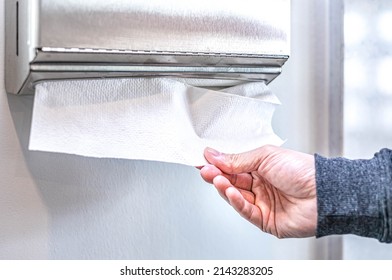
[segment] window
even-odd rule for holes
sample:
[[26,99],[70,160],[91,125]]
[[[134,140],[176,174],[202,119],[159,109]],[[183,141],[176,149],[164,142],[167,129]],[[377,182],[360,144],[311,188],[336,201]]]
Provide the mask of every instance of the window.
[[[388,0],[373,1],[369,0],[345,0],[344,31],[345,52],[344,79],[344,156],[351,158],[371,158],[375,152],[385,147],[392,148],[392,1]],[[391,246],[380,243],[376,240],[350,236],[345,236],[343,240],[343,258],[348,259],[380,259],[384,258],[388,259],[392,258]]]
[[344,104],[344,155],[351,158],[368,158],[381,148],[386,147],[392,148],[392,1],[388,0],[371,1],[367,0],[345,0],[344,32],[345,44],[344,82],[345,86]]

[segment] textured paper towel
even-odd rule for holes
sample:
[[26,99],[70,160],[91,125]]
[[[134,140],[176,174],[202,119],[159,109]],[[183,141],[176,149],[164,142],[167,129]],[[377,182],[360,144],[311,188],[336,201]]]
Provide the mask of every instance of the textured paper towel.
[[180,81],[166,78],[134,78],[122,79],[80,80],[47,82],[36,85],[36,87],[29,149],[34,150],[66,153],[94,157],[136,159],[152,160],[177,163],[196,166],[206,164],[202,153],[206,146],[212,147],[224,152],[235,153],[250,150],[265,144],[281,144],[282,140],[274,134],[271,125],[271,120],[275,107],[279,102],[263,82],[247,83],[216,91],[199,87],[195,87]]

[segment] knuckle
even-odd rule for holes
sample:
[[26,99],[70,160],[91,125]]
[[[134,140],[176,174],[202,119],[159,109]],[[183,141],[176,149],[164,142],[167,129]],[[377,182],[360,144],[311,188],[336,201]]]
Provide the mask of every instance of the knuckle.
[[275,150],[276,152],[277,147],[273,145],[269,144],[265,145],[260,148],[260,153],[263,154],[268,155],[274,152]]
[[236,154],[228,154],[226,157],[225,166],[227,170],[227,172],[232,173],[233,173],[237,166],[238,166],[238,162],[239,156]]

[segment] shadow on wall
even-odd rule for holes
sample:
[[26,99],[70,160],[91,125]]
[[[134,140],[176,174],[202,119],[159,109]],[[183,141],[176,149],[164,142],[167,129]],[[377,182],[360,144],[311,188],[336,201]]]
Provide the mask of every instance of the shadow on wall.
[[[29,170],[33,178],[40,182],[47,182],[44,184],[38,184],[43,195],[47,196],[49,205],[61,212],[63,208],[74,207],[78,202],[78,197],[83,198],[81,203],[99,202],[94,194],[98,189],[101,194],[106,192],[113,199],[115,194],[122,198],[120,186],[128,186],[127,191],[132,190],[133,180],[132,175],[137,174],[145,174],[144,180],[148,180],[152,172],[156,172],[151,164],[143,164],[143,162],[119,160],[90,158],[64,154],[41,152],[29,151],[28,147],[33,101],[33,96],[16,96],[7,94],[11,113],[21,148]],[[75,186],[79,187],[73,192],[69,191]],[[68,195],[64,197],[62,193],[66,191]],[[163,168],[160,166],[155,166],[155,168]],[[48,186],[46,190],[43,185]],[[23,113],[23,118],[19,117]],[[104,199],[103,196],[98,199]]]

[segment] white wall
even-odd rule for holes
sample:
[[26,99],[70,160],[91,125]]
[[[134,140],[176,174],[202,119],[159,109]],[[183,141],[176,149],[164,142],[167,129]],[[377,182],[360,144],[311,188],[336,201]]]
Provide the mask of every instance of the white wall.
[[[278,258],[289,259],[296,258],[305,259],[314,257],[314,239],[290,240],[279,240],[263,233],[240,217],[223,201],[212,187],[202,181],[196,168],[178,165],[154,162],[123,160],[97,159],[53,153],[30,152],[27,148],[33,100],[32,96],[11,96],[4,92],[4,46],[0,46],[0,259],[271,259]],[[306,61],[306,15],[293,18],[293,40],[292,55],[282,74],[271,86],[283,102],[274,118],[276,129],[281,136],[288,139],[286,146],[310,152],[310,110],[307,87],[307,68],[303,66]],[[4,38],[4,7],[0,4],[0,38]],[[295,13],[306,13],[306,9],[301,8],[301,1],[292,2]]]

